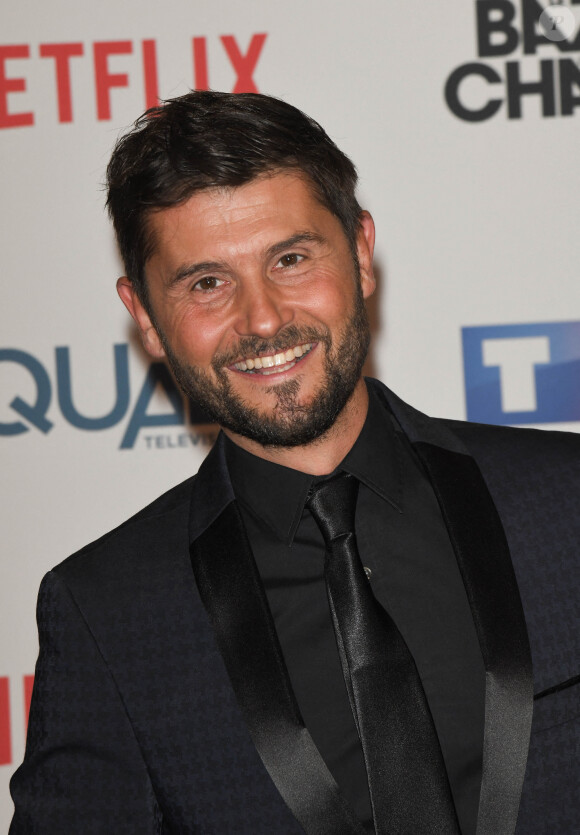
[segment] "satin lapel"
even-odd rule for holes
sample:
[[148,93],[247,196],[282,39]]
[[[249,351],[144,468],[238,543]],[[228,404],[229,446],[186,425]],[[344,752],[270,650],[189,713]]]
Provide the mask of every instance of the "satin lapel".
[[415,446],[432,480],[455,551],[471,607],[486,669],[486,705],[482,780],[477,831],[478,835],[511,835],[515,830],[527,759],[532,713],[532,668],[527,633],[518,589],[503,528],[480,472],[472,458],[431,445],[419,443]]
[[[219,470],[224,460],[218,449],[210,468],[212,483],[207,485],[207,468],[195,490],[207,498],[206,486],[216,498],[212,513],[201,523],[194,511],[191,528],[198,533],[190,546],[192,564],[201,597],[208,614],[235,693],[256,748],[275,785],[293,814],[308,835],[364,835],[364,830],[339,790],[304,725],[293,693],[271,615],[237,505],[229,495],[227,473]],[[230,501],[224,508],[224,496]]]
[[486,670],[486,702],[482,784],[478,816],[477,835],[511,835],[515,830],[528,752],[533,704],[532,664],[525,620],[518,588],[504,531],[493,501],[477,465],[456,436],[440,423],[412,410],[388,392],[383,392],[401,425],[408,435],[424,465],[435,490],[456,555],[471,608]]

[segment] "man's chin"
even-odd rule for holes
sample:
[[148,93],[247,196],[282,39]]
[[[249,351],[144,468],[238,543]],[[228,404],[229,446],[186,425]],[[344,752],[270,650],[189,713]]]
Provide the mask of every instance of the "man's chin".
[[272,410],[263,410],[263,404],[254,408],[246,401],[229,400],[228,408],[216,416],[217,422],[231,432],[255,442],[265,447],[296,447],[315,443],[324,437],[335,422],[345,403],[342,397],[328,398],[325,391],[300,400],[293,397],[293,389],[288,388],[283,393],[276,387],[276,402]]
[[315,421],[308,422],[298,425],[296,423],[276,422],[264,419],[258,424],[254,422],[241,424],[222,419],[221,426],[234,435],[254,442],[265,448],[288,448],[315,444],[323,438],[331,427],[334,421],[328,421],[328,425]]

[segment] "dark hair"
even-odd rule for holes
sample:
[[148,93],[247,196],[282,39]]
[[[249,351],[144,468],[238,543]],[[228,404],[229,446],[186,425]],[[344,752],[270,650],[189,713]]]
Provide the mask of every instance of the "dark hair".
[[355,196],[357,176],[353,163],[332,141],[319,124],[296,108],[276,98],[254,93],[234,94],[209,91],[192,91],[148,110],[136,121],[132,129],[117,142],[107,169],[108,209],[113,222],[125,269],[143,303],[148,306],[147,290],[144,278],[144,266],[156,247],[146,223],[152,211],[181,204],[198,191],[214,187],[237,187],[265,173],[293,169],[306,175],[321,203],[339,219],[356,260],[356,238],[361,210]]

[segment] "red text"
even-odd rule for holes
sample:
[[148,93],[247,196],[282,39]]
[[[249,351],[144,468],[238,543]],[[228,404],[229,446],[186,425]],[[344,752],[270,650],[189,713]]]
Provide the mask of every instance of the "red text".
[[[117,91],[139,84],[142,88],[144,106],[148,108],[157,105],[159,97],[158,49],[155,39],[146,39],[137,44],[130,40],[99,41],[87,46],[81,42],[43,43],[35,50],[29,44],[0,45],[0,128],[32,126],[35,122],[34,112],[18,106],[18,94],[26,92],[28,88],[24,62],[37,56],[52,65],[55,89],[55,112],[58,123],[69,123],[74,121],[74,106],[71,80],[79,60],[92,59],[96,118],[101,121],[112,119],[112,104]],[[245,47],[240,46],[234,35],[221,35],[219,41],[235,74],[234,93],[258,92],[254,75],[267,37],[264,33],[253,34]],[[210,89],[210,72],[206,37],[191,38],[192,87],[199,90]],[[126,56],[138,55],[141,71],[137,80],[127,71]]]
[[[12,715],[10,699],[10,682],[8,677],[0,677],[0,765],[8,765],[12,763]],[[22,730],[25,736],[27,729],[30,704],[34,679],[33,675],[25,675],[22,679],[22,694],[24,710],[25,726]]]

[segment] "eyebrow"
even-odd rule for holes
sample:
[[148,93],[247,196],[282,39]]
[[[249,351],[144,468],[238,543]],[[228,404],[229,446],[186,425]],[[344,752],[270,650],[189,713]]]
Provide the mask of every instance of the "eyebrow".
[[289,249],[301,243],[314,243],[323,244],[327,241],[324,237],[316,233],[305,231],[303,232],[299,232],[287,239],[273,245],[266,250],[266,257],[269,258],[284,250]]
[[[186,279],[202,273],[217,271],[226,271],[230,269],[228,263],[221,261],[205,261],[191,264],[186,264],[177,269],[168,282],[168,287],[172,287]],[[323,244],[327,241],[324,237],[316,233],[306,231],[299,232],[284,240],[276,243],[269,247],[265,253],[267,259],[268,259],[283,251],[303,243],[312,243]]]

